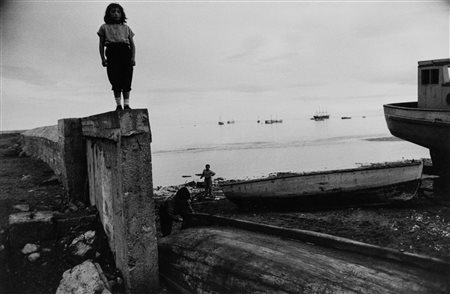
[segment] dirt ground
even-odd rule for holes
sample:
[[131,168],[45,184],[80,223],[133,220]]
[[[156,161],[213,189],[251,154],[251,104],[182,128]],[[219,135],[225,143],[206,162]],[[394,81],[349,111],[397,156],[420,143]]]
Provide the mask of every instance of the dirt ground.
[[[431,191],[433,180],[424,180],[418,197],[402,205],[358,208],[341,208],[311,211],[277,211],[279,212],[242,210],[225,198],[216,181],[214,192],[215,198],[204,200],[195,199],[192,204],[196,212],[206,213],[284,227],[316,231],[353,239],[359,241],[392,248],[402,251],[427,255],[450,261],[450,203],[434,196]],[[81,215],[89,209],[80,205],[74,209],[65,198],[63,189],[60,183],[54,180],[53,173],[47,165],[40,161],[24,156],[20,156],[21,151],[17,135],[8,135],[2,134],[0,140],[0,293],[55,293],[63,272],[77,263],[66,254],[65,245],[73,239],[77,233],[94,228],[101,237],[102,231],[95,223],[81,224],[52,241],[43,242],[39,245],[49,249],[37,262],[31,263],[18,252],[9,252],[6,248],[5,231],[7,227],[9,214],[17,211],[12,207],[17,204],[28,204],[31,211],[49,210],[58,211],[63,215]],[[102,266],[108,278],[114,278],[115,270],[104,240],[99,245],[100,255],[96,259]],[[174,186],[155,189],[155,197],[157,205],[166,197],[173,194],[179,187]],[[194,196],[201,190],[192,186],[188,188]],[[174,234],[179,228],[179,224],[175,224]],[[121,289],[117,288],[115,293],[120,293]]]

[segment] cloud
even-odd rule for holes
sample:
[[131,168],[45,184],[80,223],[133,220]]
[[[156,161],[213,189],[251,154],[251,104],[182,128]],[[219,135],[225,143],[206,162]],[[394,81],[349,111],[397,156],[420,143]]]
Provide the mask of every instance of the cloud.
[[50,78],[43,72],[39,70],[30,67],[14,66],[2,66],[2,77],[22,81],[29,84],[39,86],[52,86],[56,85],[57,81]]
[[150,89],[150,92],[155,93],[167,94],[186,93],[207,93],[228,92],[251,93],[258,93],[270,91],[274,90],[273,86],[262,85],[254,83],[255,84],[245,84],[237,83],[239,84],[227,85],[223,85],[212,87],[202,86],[192,87],[194,86],[186,87],[182,86],[168,87],[162,87],[154,88]]
[[259,36],[250,36],[252,37],[248,37],[244,40],[238,53],[228,56],[226,59],[233,62],[244,61],[247,59],[255,57],[257,53],[261,50],[261,48],[265,46],[267,42],[266,40]]

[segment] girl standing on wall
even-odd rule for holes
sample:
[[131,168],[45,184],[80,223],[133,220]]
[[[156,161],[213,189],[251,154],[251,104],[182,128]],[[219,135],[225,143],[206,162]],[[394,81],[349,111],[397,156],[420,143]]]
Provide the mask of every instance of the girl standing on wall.
[[135,47],[133,39],[134,33],[126,23],[126,18],[125,13],[121,5],[114,3],[110,3],[106,9],[104,19],[104,23],[100,28],[97,34],[100,38],[99,47],[100,54],[103,66],[107,68],[107,74],[113,90],[117,106],[116,111],[122,110],[121,99],[121,94],[123,94],[124,104],[124,109],[131,109],[129,103],[133,70],[133,66],[135,66]]

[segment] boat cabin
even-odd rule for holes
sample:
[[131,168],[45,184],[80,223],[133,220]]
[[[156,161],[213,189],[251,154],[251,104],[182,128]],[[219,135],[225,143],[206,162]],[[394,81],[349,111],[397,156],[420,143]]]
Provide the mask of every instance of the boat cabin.
[[418,61],[418,108],[450,110],[450,59],[436,59],[438,60]]

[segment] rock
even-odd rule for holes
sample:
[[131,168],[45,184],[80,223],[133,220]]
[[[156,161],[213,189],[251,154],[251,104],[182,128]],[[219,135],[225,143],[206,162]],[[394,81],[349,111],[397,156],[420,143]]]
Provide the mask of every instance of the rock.
[[43,247],[42,252],[48,253],[51,252],[51,249],[49,248],[44,248]]
[[83,209],[87,206],[86,205],[80,201],[77,201],[76,204],[78,208]]
[[33,253],[28,256],[28,260],[31,262],[33,262],[40,258],[40,253],[36,252],[34,253]]
[[5,248],[5,247],[2,243],[0,246],[0,252],[4,250]]
[[69,206],[69,210],[72,212],[74,212],[78,211],[78,209],[77,205],[73,204],[75,203],[70,202],[68,206]]
[[123,279],[121,277],[117,277],[116,279],[116,283],[119,285],[122,285],[123,283]]
[[28,204],[17,204],[19,205],[14,205],[13,208],[23,212],[27,212],[31,209],[30,208]]
[[106,287],[105,283],[103,282],[97,269],[91,260],[87,260],[79,265],[75,266],[75,267],[64,272],[62,279],[57,289],[56,294],[74,294],[78,293],[89,294],[112,294]]
[[92,244],[94,243],[95,239],[95,231],[91,230],[84,233],[75,238],[71,243],[69,247],[72,254],[78,256],[82,257],[86,255],[87,253],[93,249]]
[[26,181],[31,179],[31,175],[23,175],[21,179],[21,181]]
[[49,178],[43,181],[38,185],[41,186],[55,185],[59,183],[59,180],[57,176],[55,175],[54,175]]
[[33,253],[39,250],[39,245],[27,243],[23,248],[21,251],[22,253],[26,255],[27,254]]

